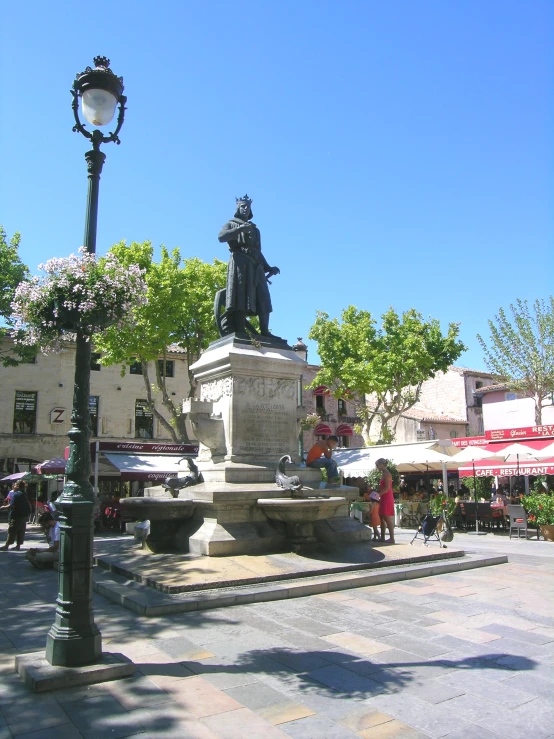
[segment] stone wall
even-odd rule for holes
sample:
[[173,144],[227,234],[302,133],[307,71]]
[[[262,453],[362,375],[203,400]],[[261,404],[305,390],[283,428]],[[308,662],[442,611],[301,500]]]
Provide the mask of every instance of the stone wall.
[[[16,367],[2,369],[2,383],[0,391],[0,459],[11,458],[27,458],[38,461],[62,455],[69,442],[66,434],[71,425],[70,420],[72,404],[75,352],[73,345],[66,345],[62,353],[45,355],[38,352],[35,364],[23,364]],[[101,367],[100,371],[91,371],[91,395],[99,396],[98,421],[98,435],[92,439],[109,440],[130,440],[135,438],[135,401],[146,397],[143,375],[131,375],[127,366],[125,376],[121,377],[121,366],[117,366]],[[15,390],[37,392],[36,430],[34,434],[13,434]],[[166,358],[175,362],[175,377],[167,379],[167,387],[178,407],[188,394],[189,386],[187,367],[183,354],[173,352]],[[154,418],[154,439],[171,439],[158,420]],[[167,417],[159,396],[155,402],[158,409]],[[151,362],[151,381],[155,376],[155,370]]]

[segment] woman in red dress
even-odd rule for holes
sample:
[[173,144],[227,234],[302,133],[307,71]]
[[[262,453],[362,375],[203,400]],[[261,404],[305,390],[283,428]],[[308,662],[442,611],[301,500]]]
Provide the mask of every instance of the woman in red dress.
[[394,531],[394,499],[392,487],[392,476],[387,467],[387,460],[382,458],[376,461],[376,467],[382,474],[380,482],[380,499],[379,510],[381,522],[381,541],[385,541],[385,532],[388,527],[389,533],[389,542],[395,544]]

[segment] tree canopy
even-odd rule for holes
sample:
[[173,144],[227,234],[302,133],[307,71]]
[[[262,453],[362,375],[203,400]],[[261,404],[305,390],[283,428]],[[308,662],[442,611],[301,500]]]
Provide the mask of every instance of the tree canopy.
[[[16,287],[29,276],[29,270],[19,257],[19,248],[22,236],[17,232],[8,240],[6,232],[0,224],[0,339],[4,339],[9,335],[12,324],[11,316],[12,312],[11,303],[14,297]],[[0,350],[0,362],[5,366],[13,366],[34,354],[35,349],[3,341]]]
[[535,405],[535,424],[542,425],[542,407],[551,404],[554,391],[554,297],[550,296],[548,300],[537,299],[530,307],[528,301],[519,299],[510,306],[511,319],[502,307],[493,320],[489,320],[490,338],[487,343],[481,335],[477,336],[483,350],[487,367],[494,374],[497,381],[505,383],[513,390],[533,398]]
[[[101,363],[106,365],[121,364],[124,372],[127,365],[134,361],[141,363],[149,407],[177,443],[187,441],[188,437],[179,399],[176,404],[167,388],[164,373],[157,360],[165,358],[172,347],[183,351],[189,367],[218,335],[213,315],[215,292],[226,285],[226,264],[218,260],[209,265],[196,258],[182,260],[178,248],[170,252],[162,245],[160,262],[154,261],[151,241],[141,243],[134,242],[128,245],[124,242],[117,243],[111,249],[121,261],[137,265],[146,270],[147,304],[136,309],[136,329],[125,332],[108,329],[95,338],[95,345],[102,354]],[[154,394],[161,394],[161,400],[170,420],[156,408]],[[189,368],[190,396],[195,395],[195,382]],[[154,359],[155,380],[150,378],[148,364]]]
[[425,319],[413,308],[400,316],[392,307],[382,315],[380,327],[370,312],[350,306],[342,313],[340,322],[337,318],[331,319],[325,312],[318,312],[315,323],[310,330],[309,338],[317,341],[321,367],[311,386],[325,385],[330,388],[334,396],[354,400],[362,425],[362,434],[367,444],[372,422],[378,418],[381,423],[381,436],[386,441],[393,441],[399,416],[418,402],[423,382],[433,377],[440,371],[446,371],[466,348],[458,339],[459,329],[458,324],[450,323],[447,334],[443,336],[438,319]]

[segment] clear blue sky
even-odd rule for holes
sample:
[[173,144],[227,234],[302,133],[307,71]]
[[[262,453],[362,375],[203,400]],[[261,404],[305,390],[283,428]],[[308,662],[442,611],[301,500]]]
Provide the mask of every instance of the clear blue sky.
[[218,229],[233,214],[235,195],[250,194],[266,257],[282,271],[273,281],[273,331],[292,340],[307,335],[318,309],[335,316],[350,303],[379,315],[392,305],[399,311],[414,307],[426,316],[461,323],[461,336],[470,349],[457,363],[478,368],[485,367],[475,334],[487,330],[486,320],[518,297],[531,300],[551,294],[554,274],[552,204],[553,4],[548,0],[342,0],[207,0],[123,1],[105,4],[0,0],[1,115],[0,158],[0,220],[9,234],[22,232],[22,258],[34,272],[39,262],[75,251],[82,243],[86,194],[85,138],[73,131],[70,86],[97,53],[110,57],[113,71],[124,77],[128,108],[119,146],[108,145],[100,193],[98,252],[103,254],[116,240],[148,240],[208,260],[227,257],[226,246],[217,242]]

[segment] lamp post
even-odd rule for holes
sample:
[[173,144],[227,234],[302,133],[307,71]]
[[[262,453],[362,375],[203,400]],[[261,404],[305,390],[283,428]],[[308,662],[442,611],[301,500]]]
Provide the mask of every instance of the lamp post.
[[[60,541],[59,586],[55,620],[48,634],[46,648],[46,659],[52,666],[77,667],[96,663],[102,656],[101,634],[94,621],[92,606],[93,524],[93,489],[90,483],[90,421],[89,410],[91,343],[85,333],[77,327],[74,393],[70,432],[70,452],[66,470],[66,483],[58,503],[61,510],[60,522],[61,536]],[[77,75],[72,89],[75,124],[73,131],[78,131],[91,141],[93,148],[85,153],[89,180],[84,242],[87,252],[96,253],[96,241],[99,181],[106,154],[100,151],[101,143],[120,143],[118,135],[123,124],[126,98],[123,94],[123,79],[112,72],[107,57],[94,57],[95,68],[86,67],[85,72]],[[85,119],[94,126],[107,126],[112,120],[119,104],[116,130],[106,136],[98,129],[89,132],[79,118],[79,100]]]

